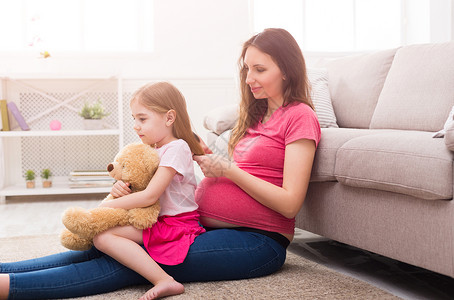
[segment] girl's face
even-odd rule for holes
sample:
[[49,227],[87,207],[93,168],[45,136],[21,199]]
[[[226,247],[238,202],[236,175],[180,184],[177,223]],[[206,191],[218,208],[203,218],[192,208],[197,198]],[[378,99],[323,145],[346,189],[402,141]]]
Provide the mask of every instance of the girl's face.
[[134,129],[138,135],[141,139],[143,143],[150,145],[156,145],[158,148],[165,144],[169,142],[173,139],[172,128],[173,121],[169,120],[168,113],[158,113],[145,107],[138,100],[134,100],[131,104],[131,109],[134,120]]
[[271,57],[271,56],[261,51],[257,48],[251,45],[246,51],[244,59],[244,66],[247,70],[246,84],[249,85],[255,99],[262,99],[266,98],[270,101],[272,101],[280,106],[283,104],[283,79],[284,77],[280,69]]

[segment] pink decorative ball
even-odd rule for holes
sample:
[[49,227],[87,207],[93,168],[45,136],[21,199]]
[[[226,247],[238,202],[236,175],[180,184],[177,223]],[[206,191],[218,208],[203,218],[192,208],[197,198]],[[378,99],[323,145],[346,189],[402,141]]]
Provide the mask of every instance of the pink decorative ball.
[[61,122],[57,120],[54,120],[50,122],[50,129],[54,131],[57,131],[61,129]]

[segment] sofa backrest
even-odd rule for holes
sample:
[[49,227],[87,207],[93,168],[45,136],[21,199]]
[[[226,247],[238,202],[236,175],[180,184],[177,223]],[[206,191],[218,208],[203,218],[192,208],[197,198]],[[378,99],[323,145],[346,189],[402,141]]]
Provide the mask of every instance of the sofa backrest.
[[[396,53],[377,103],[370,125],[371,129],[396,129],[430,131],[437,131],[443,128],[445,122],[454,104],[454,42],[447,43],[411,45],[400,48]],[[336,106],[335,111],[337,116]]]
[[356,128],[369,128],[370,123],[380,94],[397,49],[393,49],[367,54],[363,54],[346,57],[334,60],[325,64],[328,71],[328,84],[334,110],[339,127]]

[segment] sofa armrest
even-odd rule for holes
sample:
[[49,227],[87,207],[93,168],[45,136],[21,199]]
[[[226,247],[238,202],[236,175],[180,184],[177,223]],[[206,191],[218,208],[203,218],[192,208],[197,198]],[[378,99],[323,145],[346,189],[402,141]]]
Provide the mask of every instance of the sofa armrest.
[[238,119],[238,104],[232,104],[234,105],[229,105],[216,108],[208,112],[204,118],[204,127],[209,130],[219,135],[228,130],[232,129]]
[[219,135],[212,131],[207,132],[206,143],[210,149],[211,150],[214,145],[215,145],[216,141],[219,137]]
[[454,151],[454,122],[450,124],[450,125],[446,130],[446,132],[444,138],[445,144],[447,148],[451,151]]

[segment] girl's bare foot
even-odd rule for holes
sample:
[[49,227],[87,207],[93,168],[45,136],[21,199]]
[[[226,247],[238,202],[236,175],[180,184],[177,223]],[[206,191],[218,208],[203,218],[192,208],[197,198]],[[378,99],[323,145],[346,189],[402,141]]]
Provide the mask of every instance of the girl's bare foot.
[[0,274],[0,299],[7,299],[9,294],[9,286],[10,282],[9,275],[7,274]]
[[171,277],[169,279],[163,280],[158,282],[139,299],[141,300],[145,300],[158,299],[158,298],[167,296],[180,294],[184,292],[184,286],[180,283],[176,281]]

